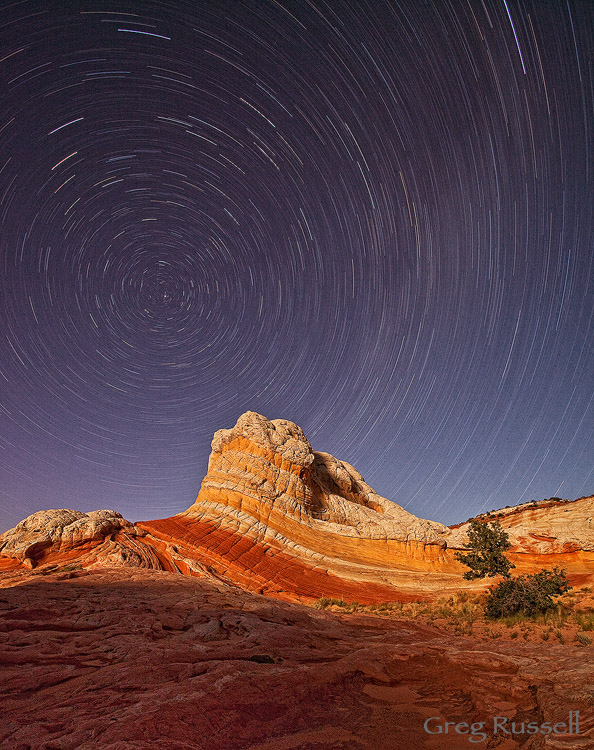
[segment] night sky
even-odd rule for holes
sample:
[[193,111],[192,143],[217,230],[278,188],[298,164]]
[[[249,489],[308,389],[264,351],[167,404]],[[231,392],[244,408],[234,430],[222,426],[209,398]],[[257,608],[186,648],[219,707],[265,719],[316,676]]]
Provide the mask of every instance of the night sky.
[[375,489],[419,516],[452,523],[489,509],[556,495],[570,499],[594,493],[594,6],[590,0],[476,0],[136,2],[24,2],[4,3],[0,12],[0,326],[0,531],[43,508],[115,509],[131,520],[170,516],[193,503],[206,469],[212,435],[248,410],[297,422],[316,448],[352,463]]

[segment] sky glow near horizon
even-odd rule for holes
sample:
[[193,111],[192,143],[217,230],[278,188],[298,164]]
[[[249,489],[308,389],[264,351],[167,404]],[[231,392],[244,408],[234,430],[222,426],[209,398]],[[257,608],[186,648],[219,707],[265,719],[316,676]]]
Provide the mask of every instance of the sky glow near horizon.
[[264,0],[260,2],[84,2],[75,7],[25,0],[0,9],[0,262],[2,270],[0,393],[0,532],[43,508],[115,509],[131,520],[169,516],[190,506],[201,487],[214,430],[231,426],[246,409],[299,423],[312,445],[354,465],[377,491],[419,516],[453,524],[485,510],[556,495],[571,499],[594,493],[594,70],[594,7],[586,1],[463,0],[343,2]]

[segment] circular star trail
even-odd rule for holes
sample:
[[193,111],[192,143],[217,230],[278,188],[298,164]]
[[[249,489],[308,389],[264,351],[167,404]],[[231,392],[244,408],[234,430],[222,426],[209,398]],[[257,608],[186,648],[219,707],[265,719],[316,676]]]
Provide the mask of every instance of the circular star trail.
[[554,495],[571,498],[592,493],[594,485],[594,288],[593,101],[594,17],[590,3],[579,0],[452,0],[375,2],[133,2],[42,3],[25,0],[0,10],[0,263],[2,278],[0,377],[0,529],[43,507],[115,508],[131,519],[172,515],[192,503],[204,474],[212,434],[249,409],[298,422],[314,446],[354,464],[375,489],[418,515],[451,523],[491,508]]

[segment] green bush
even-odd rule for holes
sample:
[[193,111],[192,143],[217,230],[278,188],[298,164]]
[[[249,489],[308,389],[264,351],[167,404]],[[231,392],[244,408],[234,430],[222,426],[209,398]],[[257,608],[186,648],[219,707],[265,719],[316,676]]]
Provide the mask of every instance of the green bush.
[[471,523],[467,534],[471,551],[467,553],[455,552],[455,558],[471,569],[462,575],[467,581],[487,577],[493,577],[499,575],[509,579],[509,570],[515,567],[504,554],[511,546],[507,534],[501,527],[499,521],[487,522],[482,522],[475,519]]
[[551,571],[545,569],[535,574],[506,579],[490,589],[487,596],[485,611],[486,616],[493,619],[497,619],[519,613],[529,617],[549,611],[556,607],[552,597],[563,594],[571,588],[564,571],[555,568]]

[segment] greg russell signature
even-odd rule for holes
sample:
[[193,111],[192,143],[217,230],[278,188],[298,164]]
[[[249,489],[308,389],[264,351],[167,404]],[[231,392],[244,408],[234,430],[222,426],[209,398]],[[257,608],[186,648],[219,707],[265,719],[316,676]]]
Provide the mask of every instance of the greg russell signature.
[[489,737],[495,735],[509,736],[514,735],[579,735],[579,711],[570,711],[567,721],[554,723],[550,722],[526,722],[512,721],[509,717],[495,716],[490,721],[472,722],[446,722],[439,717],[430,717],[424,723],[424,729],[427,734],[434,735],[449,734],[468,735],[468,741],[475,743],[483,742]]

